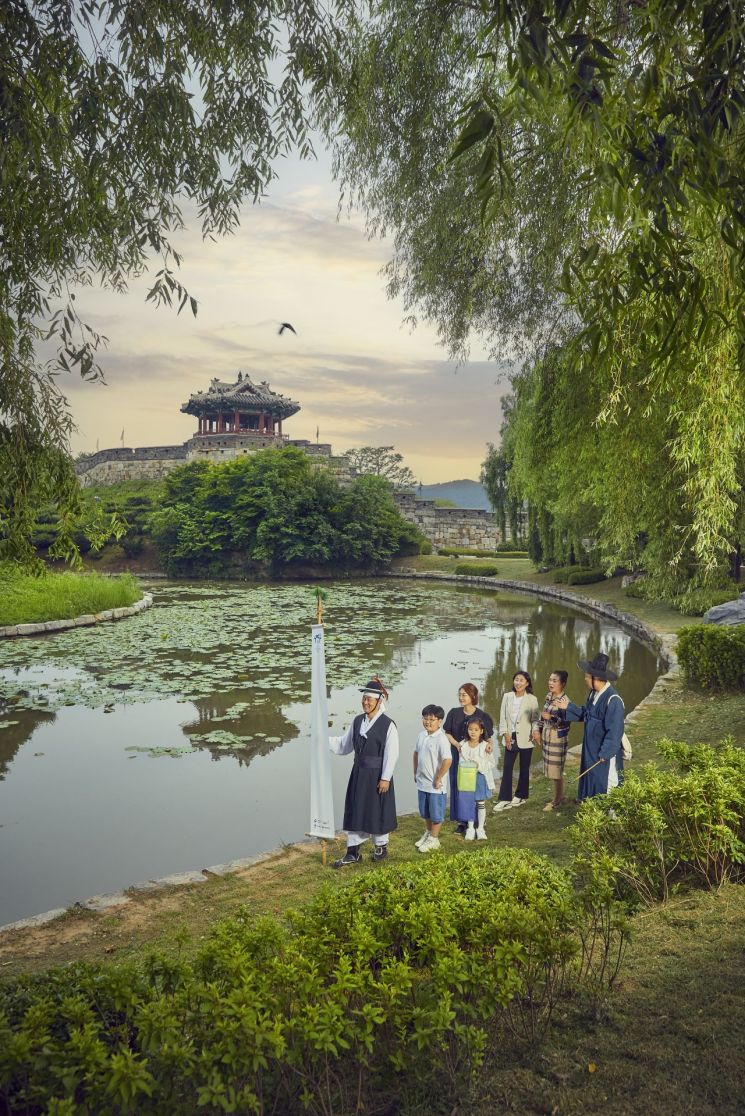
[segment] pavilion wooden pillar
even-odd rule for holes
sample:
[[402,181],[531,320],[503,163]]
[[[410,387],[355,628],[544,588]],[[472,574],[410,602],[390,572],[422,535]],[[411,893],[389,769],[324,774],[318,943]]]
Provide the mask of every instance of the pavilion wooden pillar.
[[240,416],[238,410],[234,411],[233,424],[233,433],[240,433]]

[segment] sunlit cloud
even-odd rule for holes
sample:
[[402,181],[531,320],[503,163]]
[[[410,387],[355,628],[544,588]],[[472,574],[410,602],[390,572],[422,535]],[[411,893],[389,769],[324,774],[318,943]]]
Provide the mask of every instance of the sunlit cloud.
[[[90,289],[80,292],[79,302],[84,318],[110,338],[102,357],[108,386],[69,380],[66,388],[78,428],[73,441],[74,452],[119,444],[123,427],[127,446],[177,444],[194,434],[194,420],[178,410],[192,392],[205,388],[212,376],[231,380],[240,369],[301,403],[301,411],[284,426],[288,437],[331,442],[337,452],[365,444],[393,444],[425,482],[477,476],[487,441],[497,441],[501,418],[500,399],[506,389],[482,351],[460,369],[447,360],[432,327],[402,328],[402,305],[386,299],[380,268],[391,253],[388,243],[368,240],[359,217],[337,221],[335,187],[320,181],[304,182],[296,168],[296,182],[285,196],[247,211],[236,235],[221,242],[203,241],[196,227],[178,234],[175,244],[185,257],[179,278],[200,303],[197,317],[146,304],[147,276],[134,282],[126,296]],[[298,334],[277,335],[280,321],[291,321]]]

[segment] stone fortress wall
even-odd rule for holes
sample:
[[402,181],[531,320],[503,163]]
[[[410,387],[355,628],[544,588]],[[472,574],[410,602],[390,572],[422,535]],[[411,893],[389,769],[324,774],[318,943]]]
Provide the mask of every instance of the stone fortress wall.
[[295,440],[269,435],[217,435],[193,437],[182,445],[143,447],[133,449],[125,447],[101,450],[76,463],[75,468],[81,487],[108,486],[127,481],[160,481],[173,469],[189,461],[201,460],[218,464],[270,446],[295,446],[307,454],[315,464],[323,465],[333,470],[342,483],[353,480],[346,457],[334,456],[330,443],[313,443],[304,439]]
[[416,525],[435,548],[476,549],[494,550],[501,537],[494,514],[485,510],[441,507],[431,500],[421,500],[411,493],[396,493],[395,500],[401,514],[408,520]]

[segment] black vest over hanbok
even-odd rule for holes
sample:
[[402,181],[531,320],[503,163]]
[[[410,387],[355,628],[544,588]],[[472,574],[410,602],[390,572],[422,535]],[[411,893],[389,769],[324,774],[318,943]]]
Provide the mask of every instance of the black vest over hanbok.
[[382,795],[378,791],[378,783],[381,777],[387,731],[393,720],[382,712],[372,723],[365,737],[359,732],[366,715],[360,714],[353,721],[353,736],[354,762],[346,793],[343,827],[347,832],[362,832],[378,835],[386,834],[397,827],[394,787],[391,779],[388,792]]

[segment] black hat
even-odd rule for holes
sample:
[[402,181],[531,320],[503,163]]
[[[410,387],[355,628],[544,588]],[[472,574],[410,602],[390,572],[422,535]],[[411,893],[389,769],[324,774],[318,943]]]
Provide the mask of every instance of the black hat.
[[619,677],[616,673],[608,669],[608,656],[602,653],[597,653],[592,661],[579,661],[578,666],[586,673],[605,681],[614,681]]
[[378,699],[383,698],[388,698],[388,692],[379,677],[375,676],[366,686],[360,689],[360,693],[370,692],[378,695]]

